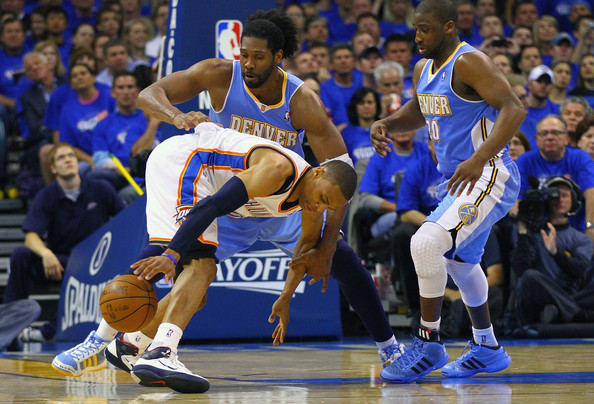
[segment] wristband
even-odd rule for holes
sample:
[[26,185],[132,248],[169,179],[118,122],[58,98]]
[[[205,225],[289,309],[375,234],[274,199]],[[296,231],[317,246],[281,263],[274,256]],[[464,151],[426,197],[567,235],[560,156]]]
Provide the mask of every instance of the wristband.
[[178,262],[173,256],[164,252],[164,253],[161,254],[161,256],[165,256],[172,260],[177,267]]

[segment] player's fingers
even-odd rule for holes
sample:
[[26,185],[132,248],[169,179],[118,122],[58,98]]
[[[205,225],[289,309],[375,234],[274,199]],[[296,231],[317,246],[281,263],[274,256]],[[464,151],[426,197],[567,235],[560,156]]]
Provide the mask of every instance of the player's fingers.
[[469,184],[469,180],[465,179],[466,180],[461,181],[460,185],[458,186],[458,190],[457,195],[458,197],[461,196],[461,195]]
[[323,293],[327,292],[326,291],[327,286],[328,282],[328,276],[327,276],[323,278],[323,283],[321,291]]
[[318,277],[314,277],[307,283],[310,285],[312,285],[319,281],[322,278]]
[[475,186],[477,182],[477,180],[472,180],[468,185],[467,195],[470,195]]

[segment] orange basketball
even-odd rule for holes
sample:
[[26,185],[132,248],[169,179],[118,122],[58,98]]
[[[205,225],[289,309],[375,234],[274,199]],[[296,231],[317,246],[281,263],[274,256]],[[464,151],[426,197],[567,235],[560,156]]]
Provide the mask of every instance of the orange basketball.
[[101,294],[100,301],[100,310],[103,317],[112,327],[121,332],[132,332],[140,330],[149,324],[155,316],[158,304],[156,292],[150,283],[145,280],[140,280],[134,275],[122,275],[113,279],[106,285]]

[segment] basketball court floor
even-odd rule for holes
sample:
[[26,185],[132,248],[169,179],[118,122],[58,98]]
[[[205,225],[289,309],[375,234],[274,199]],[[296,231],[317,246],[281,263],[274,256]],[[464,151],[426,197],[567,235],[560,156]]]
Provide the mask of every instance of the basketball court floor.
[[[54,355],[73,344],[26,344],[25,352],[0,353],[0,403],[143,403],[172,401],[206,403],[426,403],[594,403],[594,339],[546,340],[502,340],[513,360],[509,368],[503,372],[494,374],[483,374],[464,379],[444,379],[439,371],[432,373],[416,383],[400,385],[383,383],[379,378],[381,368],[374,344],[368,339],[347,339],[342,341],[286,343],[276,347],[266,343],[209,345],[184,345],[180,347],[180,358],[187,367],[210,380],[212,388],[205,394],[180,394],[166,388],[148,388],[135,384],[126,372],[109,368],[96,372],[89,372],[78,378],[62,376],[50,367]],[[451,359],[457,357],[465,347],[466,341],[450,341],[445,343]],[[410,340],[400,338],[401,342],[410,345]]]

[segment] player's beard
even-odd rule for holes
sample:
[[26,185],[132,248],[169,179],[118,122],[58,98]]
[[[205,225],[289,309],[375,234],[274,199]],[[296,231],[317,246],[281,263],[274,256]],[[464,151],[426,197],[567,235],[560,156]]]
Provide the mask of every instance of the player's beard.
[[274,63],[271,63],[268,69],[261,74],[257,74],[253,72],[248,72],[254,76],[256,80],[250,82],[246,81],[246,71],[242,71],[242,75],[245,83],[248,88],[258,88],[262,86],[268,79],[272,73],[275,67]]

